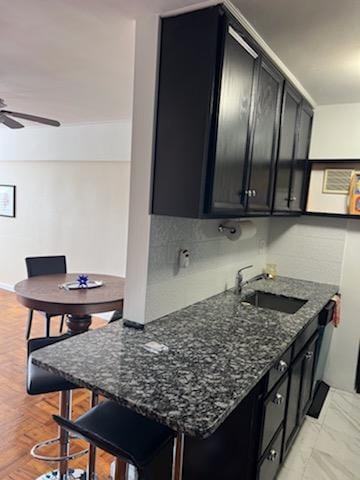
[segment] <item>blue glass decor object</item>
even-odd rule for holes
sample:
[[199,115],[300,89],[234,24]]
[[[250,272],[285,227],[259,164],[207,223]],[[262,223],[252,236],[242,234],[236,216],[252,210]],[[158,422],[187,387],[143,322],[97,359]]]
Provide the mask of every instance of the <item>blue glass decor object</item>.
[[82,274],[78,276],[77,281],[80,289],[81,288],[88,288],[88,283],[89,279],[88,275],[84,274]]

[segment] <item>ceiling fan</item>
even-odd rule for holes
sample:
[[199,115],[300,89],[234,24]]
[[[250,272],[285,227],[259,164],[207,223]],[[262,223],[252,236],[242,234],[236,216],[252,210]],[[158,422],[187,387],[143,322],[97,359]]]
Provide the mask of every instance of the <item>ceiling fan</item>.
[[57,127],[61,125],[58,121],[50,119],[29,114],[22,113],[10,111],[3,109],[7,107],[3,99],[0,99],[0,124],[3,124],[8,127],[12,129],[17,129],[24,128],[24,125],[10,117],[13,117],[22,119],[27,120],[38,123]]

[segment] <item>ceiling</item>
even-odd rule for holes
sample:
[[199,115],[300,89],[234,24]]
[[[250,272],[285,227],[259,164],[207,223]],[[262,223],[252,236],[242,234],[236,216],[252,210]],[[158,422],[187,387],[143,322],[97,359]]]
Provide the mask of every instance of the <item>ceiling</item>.
[[130,120],[132,111],[132,94],[135,30],[135,21],[124,17],[114,1],[103,0],[0,0],[0,30],[1,34],[0,51],[0,98],[4,98],[10,109],[52,117],[64,123],[83,123],[123,119]]
[[318,104],[330,104],[360,102],[360,0],[235,0],[234,2],[245,16],[258,32],[298,79]]
[[[0,97],[4,97],[10,109],[58,118],[63,123],[82,123],[131,119],[132,105],[132,88],[135,30],[135,17],[145,13],[160,13],[194,4],[205,4],[210,2],[188,0],[0,0],[0,29],[1,33],[0,52]],[[280,58],[296,76],[318,104],[360,102],[360,0],[243,0],[232,0],[235,4]]]

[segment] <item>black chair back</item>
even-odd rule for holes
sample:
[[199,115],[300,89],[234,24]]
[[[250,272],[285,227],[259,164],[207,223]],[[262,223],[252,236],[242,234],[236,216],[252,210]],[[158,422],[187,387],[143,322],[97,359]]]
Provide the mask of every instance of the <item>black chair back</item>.
[[43,256],[41,257],[28,257],[25,259],[27,270],[28,278],[33,277],[41,275],[45,275],[67,273],[66,260],[66,256]]

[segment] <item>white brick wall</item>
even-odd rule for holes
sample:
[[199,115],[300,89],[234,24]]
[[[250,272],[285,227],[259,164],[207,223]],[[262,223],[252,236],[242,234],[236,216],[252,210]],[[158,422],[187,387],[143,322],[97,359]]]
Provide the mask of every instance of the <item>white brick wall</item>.
[[[269,220],[265,219],[254,220],[258,231],[254,238],[247,240],[230,241],[217,231],[220,220],[198,220],[159,216],[152,216],[149,267],[148,275],[147,306],[146,319],[149,321],[218,293],[234,285],[236,272],[239,268],[251,263],[255,267],[247,272],[248,276],[253,276],[260,272],[266,262],[266,249],[259,254],[259,241],[263,240],[267,243]],[[179,249],[187,248],[191,254],[191,263],[187,269],[178,269],[178,259]]]

